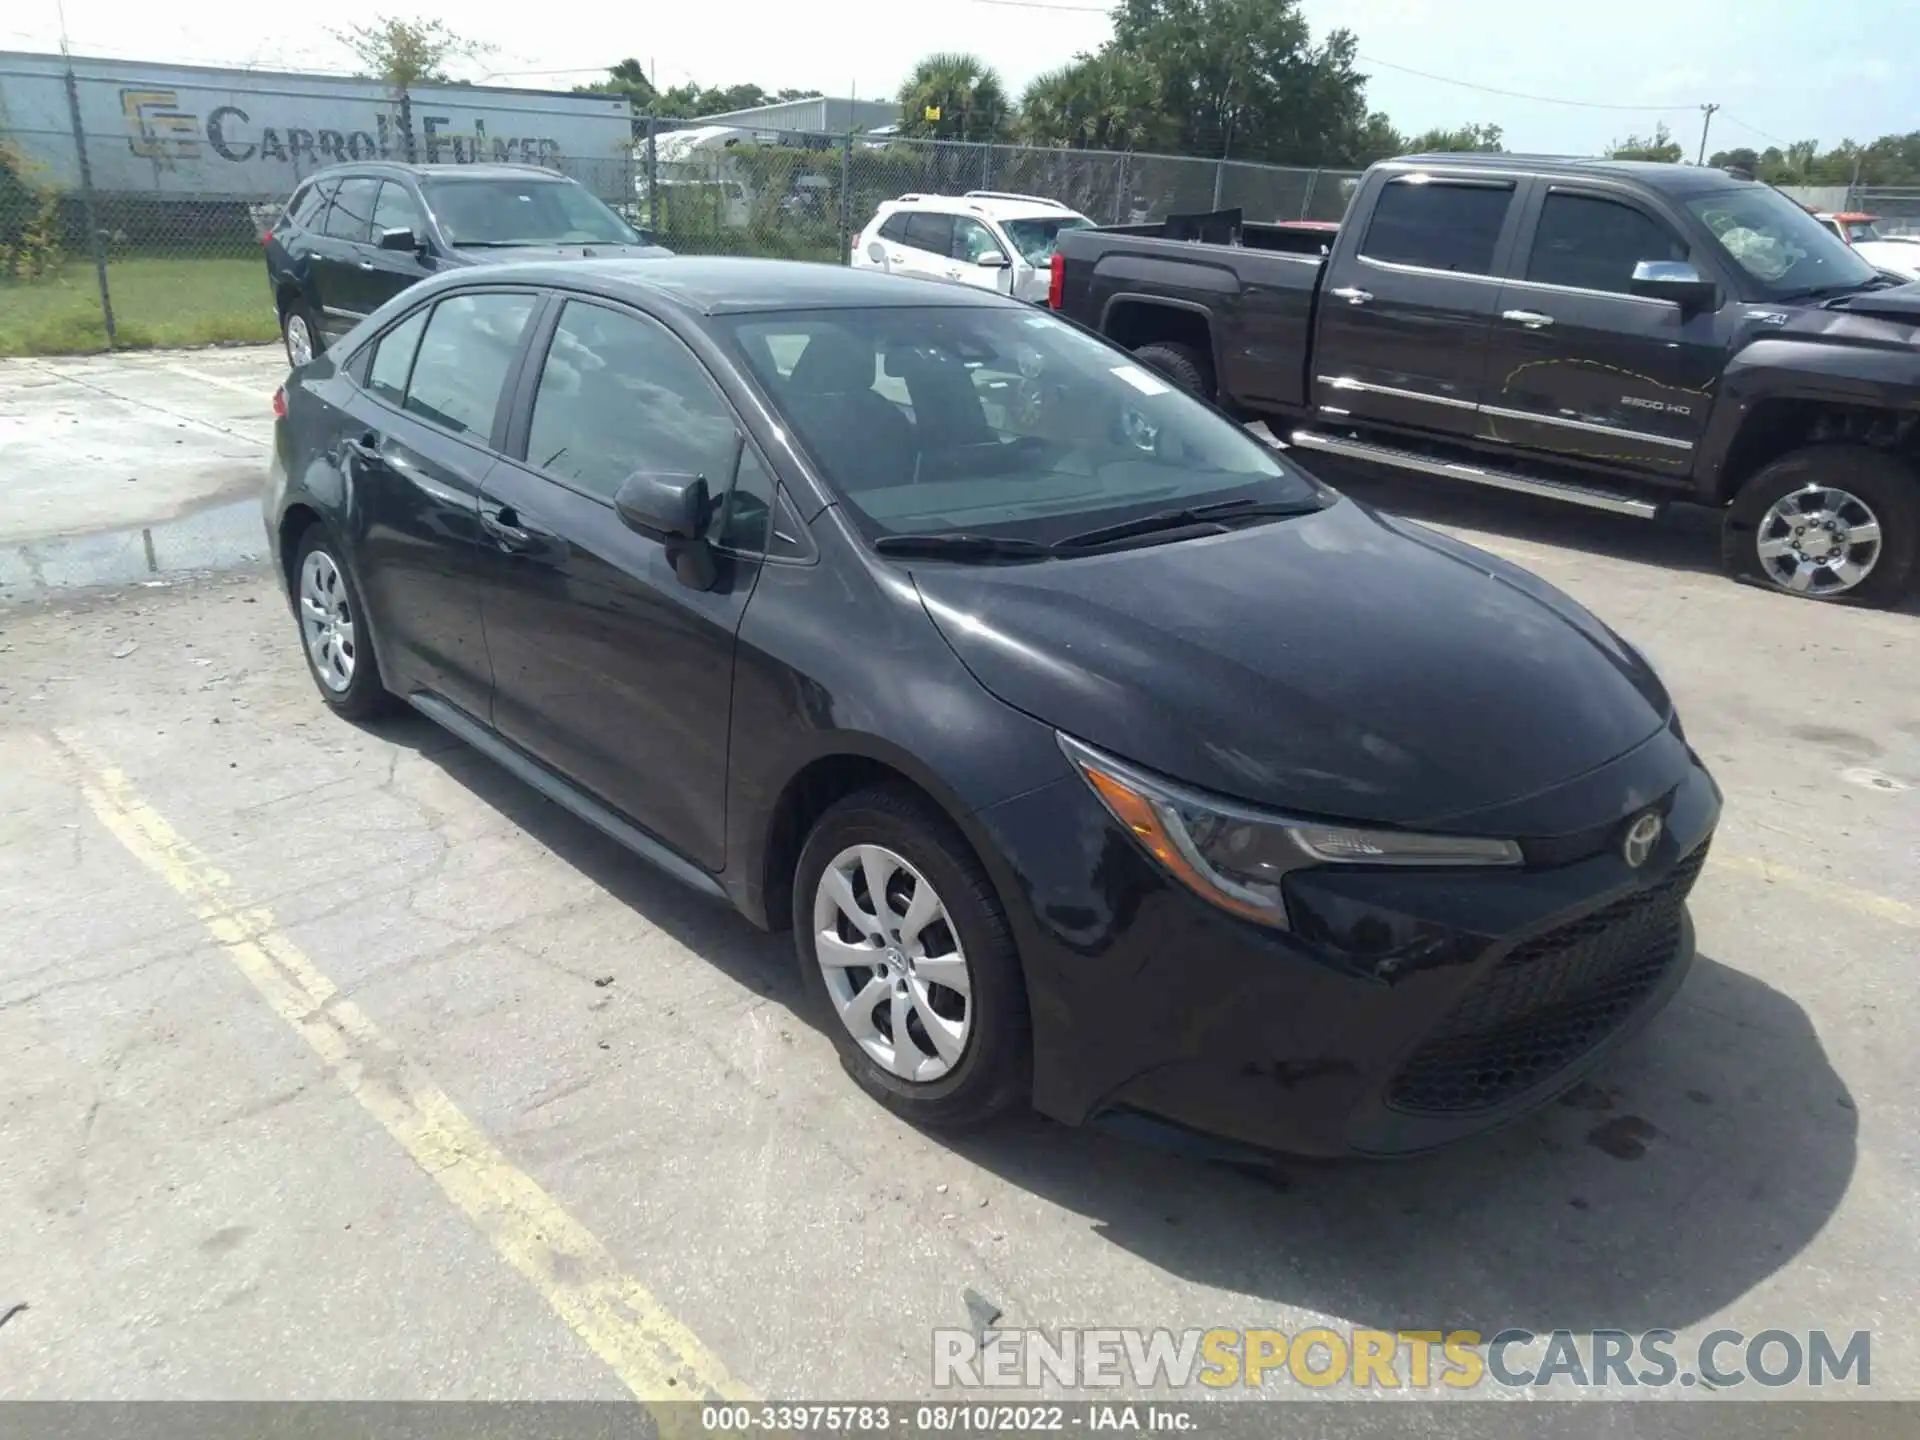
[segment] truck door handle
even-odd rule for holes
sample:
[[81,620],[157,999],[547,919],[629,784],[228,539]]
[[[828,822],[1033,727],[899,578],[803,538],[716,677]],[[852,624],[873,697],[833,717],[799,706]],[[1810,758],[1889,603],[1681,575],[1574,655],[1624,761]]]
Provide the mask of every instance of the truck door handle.
[[1363,305],[1370,302],[1374,298],[1371,292],[1357,287],[1348,286],[1334,289],[1331,293],[1334,297],[1345,300],[1352,305]]
[[369,259],[362,258],[358,263],[360,270],[372,272],[376,268],[374,263]]
[[1501,319],[1520,324],[1530,329],[1538,329],[1554,324],[1553,317],[1544,313],[1525,309],[1515,309],[1502,312]]

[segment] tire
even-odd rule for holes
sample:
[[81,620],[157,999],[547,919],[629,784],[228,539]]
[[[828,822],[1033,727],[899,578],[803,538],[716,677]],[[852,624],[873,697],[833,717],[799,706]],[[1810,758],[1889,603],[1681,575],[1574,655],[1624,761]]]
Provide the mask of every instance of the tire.
[[[283,344],[291,367],[296,369],[307,360],[318,356],[324,352],[325,342],[312,310],[303,300],[293,299],[285,306],[282,317]],[[308,354],[304,357],[298,357],[297,335],[304,329]]]
[[[1837,443],[1808,446],[1778,459],[1754,474],[1740,490],[1722,523],[1722,565],[1730,576],[1802,598],[1880,607],[1896,604],[1908,591],[1920,545],[1920,476],[1897,456],[1859,445]],[[1878,552],[1865,552],[1862,540],[1840,552],[1852,564],[1866,564],[1865,574],[1848,584],[1844,571],[1811,566],[1812,548],[1797,557],[1790,547],[1809,541],[1793,523],[1799,510],[1811,509],[1822,521],[1806,528],[1824,545],[1847,541],[1869,519],[1879,526]],[[1762,557],[1762,544],[1789,547],[1785,552]],[[1813,491],[1827,491],[1797,501],[1790,497]],[[1835,503],[1840,495],[1852,503]]]
[[[292,608],[303,655],[320,696],[332,711],[348,720],[365,721],[391,710],[396,702],[384,686],[366,624],[365,609],[351,575],[323,526],[310,524],[298,543],[291,575]],[[310,602],[320,603],[329,618],[326,633],[332,644],[318,643],[319,614]]]
[[[844,797],[821,815],[804,844],[794,875],[793,928],[803,981],[848,1072],[867,1093],[903,1119],[932,1129],[978,1127],[1029,1099],[1032,1037],[1023,975],[1012,933],[987,874],[956,827],[927,798],[904,786],[882,785]],[[879,873],[889,902],[888,945],[876,944],[822,886],[830,866],[851,870],[847,899],[868,922],[877,922],[864,852],[883,852]],[[903,935],[922,885],[929,886],[944,916]],[[841,955],[870,950],[876,964],[824,964],[821,957],[822,932],[832,932]],[[886,1063],[896,1016],[908,1014],[909,1051],[905,1062]],[[950,1046],[944,1053],[927,1027],[941,1023]],[[965,981],[964,995],[940,982],[957,977]],[[965,1031],[953,1045],[956,1020]],[[862,1016],[865,1040],[854,1033]]]
[[1202,399],[1213,400],[1214,394],[1210,361],[1193,347],[1173,342],[1153,342],[1138,348],[1132,352],[1139,361],[1159,371],[1181,389]]

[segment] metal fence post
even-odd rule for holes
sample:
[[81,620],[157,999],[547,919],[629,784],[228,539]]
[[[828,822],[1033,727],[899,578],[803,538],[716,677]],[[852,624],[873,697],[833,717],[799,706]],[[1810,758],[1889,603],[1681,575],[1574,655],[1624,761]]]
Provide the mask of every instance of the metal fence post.
[[648,229],[658,235],[657,129],[658,117],[650,114],[647,118],[647,129],[645,141],[645,170],[647,186],[647,205]]
[[851,177],[851,159],[854,142],[854,129],[850,126],[843,140],[840,169],[838,220],[838,240],[839,262],[844,266],[851,266],[851,215],[852,199],[850,191]]
[[1300,211],[1299,219],[1305,220],[1310,218],[1312,201],[1320,172],[1317,167],[1309,171]]
[[75,73],[69,64],[64,77],[73,138],[76,149],[84,219],[87,228],[95,266],[106,340],[109,348],[117,348],[117,331],[111,303],[105,247],[96,212],[89,159],[86,146]]
[[1216,212],[1222,208],[1224,189],[1226,160],[1222,158],[1216,161],[1214,182],[1212,196],[1212,210]]

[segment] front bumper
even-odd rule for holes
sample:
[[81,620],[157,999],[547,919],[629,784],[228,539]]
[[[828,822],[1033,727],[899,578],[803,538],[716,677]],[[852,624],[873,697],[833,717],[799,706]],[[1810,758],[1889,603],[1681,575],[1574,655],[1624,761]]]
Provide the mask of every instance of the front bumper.
[[1275,931],[1230,917],[1173,881],[1119,828],[1077,775],[979,815],[1016,881],[1008,905],[1026,964],[1034,1031],[1035,1105],[1068,1123],[1129,1109],[1258,1148],[1309,1155],[1409,1154],[1511,1121],[1565,1089],[1656,1013],[1682,984],[1694,954],[1685,902],[1718,818],[1721,797],[1711,778],[1677,736],[1666,731],[1614,765],[1615,782],[1583,776],[1577,816],[1562,792],[1537,802],[1563,834],[1623,821],[1651,802],[1664,810],[1664,834],[1641,867],[1629,867],[1616,844],[1555,866],[1469,872],[1328,867],[1296,872],[1287,881],[1292,930]]

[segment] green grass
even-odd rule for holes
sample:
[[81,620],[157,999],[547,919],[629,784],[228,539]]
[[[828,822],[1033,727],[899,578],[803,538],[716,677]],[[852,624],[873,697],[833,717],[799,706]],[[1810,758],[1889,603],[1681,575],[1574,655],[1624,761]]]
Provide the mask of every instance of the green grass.
[[[263,262],[259,257],[215,259],[133,256],[110,260],[106,269],[120,347],[199,345],[220,342],[272,342],[278,335]],[[108,349],[95,270],[89,260],[70,260],[57,275],[40,281],[0,281],[0,356],[88,353]]]

